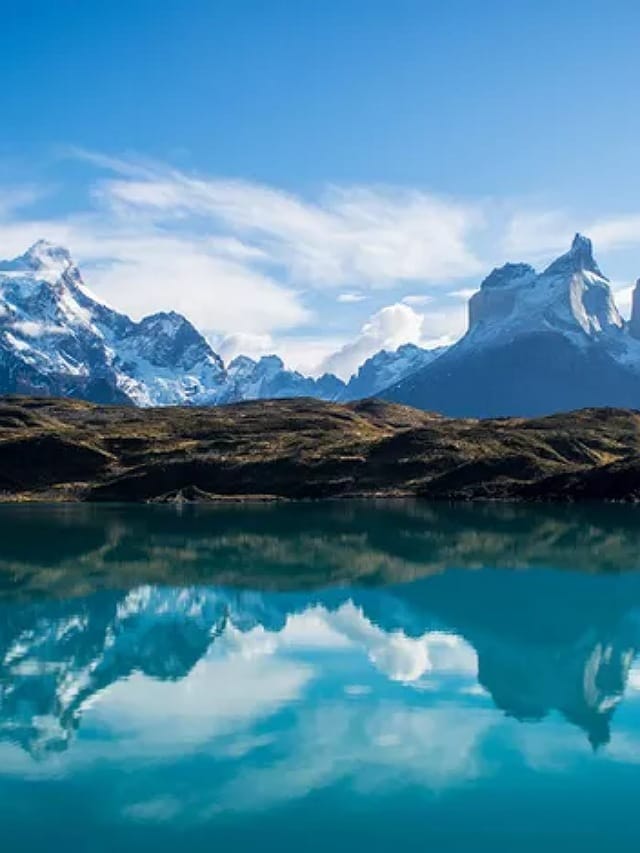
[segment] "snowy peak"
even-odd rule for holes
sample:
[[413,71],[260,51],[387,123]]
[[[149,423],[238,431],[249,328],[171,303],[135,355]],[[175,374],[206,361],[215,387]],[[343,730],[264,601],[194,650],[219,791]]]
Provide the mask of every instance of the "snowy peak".
[[346,387],[343,399],[352,400],[375,396],[387,388],[426,366],[437,358],[445,351],[446,347],[427,349],[409,343],[401,346],[395,351],[382,350],[372,356],[361,365],[357,373],[352,376]]
[[259,375],[265,377],[272,377],[277,373],[284,369],[284,363],[280,357],[274,354],[271,354],[260,358],[256,365],[256,369]]
[[536,271],[530,265],[521,263],[508,263],[501,267],[494,269],[481,283],[480,290],[471,297],[468,307],[469,325],[470,330],[483,323],[492,323],[509,317],[513,312],[516,306],[517,292],[532,285],[536,277]]
[[317,380],[304,376],[297,371],[286,368],[281,358],[276,355],[266,355],[256,361],[246,356],[238,356],[229,364],[227,371],[232,387],[226,399],[230,401],[273,398],[312,397],[329,400],[337,400],[344,390],[345,386],[341,380],[330,374],[326,374]]
[[485,289],[503,288],[515,286],[519,286],[535,277],[536,273],[535,269],[527,263],[506,263],[501,268],[496,268],[485,278],[481,284],[481,289]]
[[32,245],[28,250],[23,257],[32,270],[50,270],[63,271],[74,265],[70,253],[65,247],[50,242],[42,239]]
[[139,352],[146,357],[150,364],[162,367],[180,366],[190,370],[200,359],[208,359],[223,371],[222,359],[211,349],[206,340],[186,318],[174,311],[157,313],[144,318],[135,326],[135,336],[139,342]]
[[33,272],[50,273],[58,276],[75,267],[72,257],[67,249],[61,246],[45,240],[38,240],[22,255],[10,260],[0,261],[0,272]]
[[572,338],[576,344],[584,344],[590,338],[620,330],[624,325],[613,299],[608,280],[601,272],[594,258],[591,240],[576,233],[569,251],[555,260],[540,274],[527,264],[508,264],[492,272],[469,301],[469,332],[462,342],[465,346],[493,345],[526,334],[541,332],[557,332]]
[[216,402],[226,377],[222,361],[188,320],[175,312],[155,314],[136,323],[98,300],[85,288],[79,271],[66,248],[39,240],[24,254],[13,260],[0,262],[0,387],[4,393],[32,393],[82,397],[99,402],[132,402],[141,405],[198,402]]
[[604,278],[593,256],[593,249],[591,240],[578,233],[574,237],[570,250],[551,263],[544,273],[546,275],[552,275],[567,274],[585,272],[590,272],[602,278]]

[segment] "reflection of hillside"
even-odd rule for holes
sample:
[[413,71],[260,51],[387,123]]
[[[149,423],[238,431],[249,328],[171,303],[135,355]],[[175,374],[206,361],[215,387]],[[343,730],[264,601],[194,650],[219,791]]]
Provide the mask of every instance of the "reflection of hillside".
[[[298,635],[306,623],[317,626],[319,617],[346,642],[362,648],[376,668],[390,680],[410,682],[428,672],[431,636],[453,635],[477,655],[479,683],[489,692],[496,706],[519,720],[538,720],[555,710],[584,730],[594,747],[607,741],[615,707],[622,697],[631,663],[640,645],[640,574],[608,575],[550,572],[450,571],[397,586],[336,588],[310,593],[281,593],[234,590],[228,587],[137,587],[127,591],[100,591],[82,598],[30,600],[6,598],[0,606],[0,737],[16,742],[36,756],[66,748],[87,707],[100,692],[137,672],[164,682],[183,679],[214,649],[224,656],[255,629],[271,637],[261,654],[277,655],[279,637],[295,613]],[[225,685],[211,683],[211,691],[224,690]]]
[[97,588],[127,587],[133,583],[211,583],[273,589],[309,588],[350,581],[371,582],[400,582],[454,568],[550,566],[590,571],[631,569],[640,567],[640,509],[629,507],[478,505],[432,505],[415,501],[290,505],[234,505],[202,508],[87,506],[1,507],[0,524],[3,546],[0,556],[0,595],[21,589],[24,594],[47,592],[58,595],[82,594]]

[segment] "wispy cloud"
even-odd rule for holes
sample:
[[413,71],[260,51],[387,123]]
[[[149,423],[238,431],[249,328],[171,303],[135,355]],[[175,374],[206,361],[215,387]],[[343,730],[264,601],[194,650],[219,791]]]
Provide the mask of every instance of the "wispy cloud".
[[346,292],[338,294],[337,299],[338,302],[346,304],[357,303],[366,300],[366,295],[362,293],[356,292]]
[[171,308],[182,312],[198,325],[222,338],[235,335],[267,336],[313,325],[318,299],[337,288],[337,301],[355,304],[365,299],[369,291],[399,288],[404,282],[439,283],[473,274],[483,267],[471,246],[470,237],[483,223],[482,207],[417,191],[367,187],[329,188],[313,201],[264,185],[242,181],[195,177],[151,161],[110,157],[97,153],[73,150],[71,156],[90,162],[97,169],[85,208],[47,219],[9,215],[9,198],[13,199],[11,209],[34,198],[32,189],[5,198],[6,214],[0,222],[0,254],[17,254],[41,237],[66,244],[81,264],[87,283],[102,299],[135,317]]
[[101,165],[119,170],[119,176],[102,181],[97,191],[99,198],[120,216],[136,216],[162,223],[193,217],[206,221],[211,229],[225,229],[260,249],[262,260],[282,269],[288,279],[314,285],[340,287],[350,283],[372,288],[388,286],[390,282],[437,280],[468,276],[483,268],[470,246],[469,235],[484,222],[481,207],[416,191],[369,187],[331,188],[312,202],[267,186],[240,181],[194,178],[174,170],[149,171],[149,166],[142,166],[142,176],[126,164],[100,160]]
[[508,222],[503,241],[504,251],[510,257],[540,258],[554,252],[566,250],[574,234],[578,230],[590,237],[598,251],[605,252],[632,247],[640,247],[640,214],[633,213],[622,216],[609,215],[600,217],[589,217],[579,216],[570,210],[557,209],[546,211],[525,211],[514,214]]
[[[528,260],[542,265],[567,248],[575,230],[585,231],[603,253],[640,245],[640,214],[587,216],[559,208],[535,209],[512,202],[455,199],[415,189],[374,186],[328,187],[311,198],[250,181],[197,176],[142,158],[109,157],[99,153],[73,150],[65,155],[82,159],[95,170],[88,183],[85,203],[76,191],[72,210],[58,199],[56,216],[29,217],[29,207],[52,189],[31,186],[6,188],[0,193],[0,256],[15,256],[40,237],[67,245],[80,263],[88,286],[107,302],[135,317],[158,310],[178,309],[234,355],[242,341],[252,355],[287,351],[298,367],[315,373],[326,366],[347,377],[361,360],[382,347],[393,348],[410,341],[422,344],[449,341],[465,330],[465,301],[491,267],[507,260]],[[362,327],[352,342],[344,322],[350,316]],[[618,291],[628,301],[628,282],[617,269]],[[350,308],[337,313],[336,303]],[[310,352],[319,360],[311,365]]]

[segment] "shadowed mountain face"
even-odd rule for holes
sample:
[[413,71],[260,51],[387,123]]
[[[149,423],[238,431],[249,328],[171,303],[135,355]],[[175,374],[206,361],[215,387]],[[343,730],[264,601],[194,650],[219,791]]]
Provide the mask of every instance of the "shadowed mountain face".
[[531,417],[581,408],[609,406],[636,408],[640,405],[640,373],[620,363],[605,349],[598,344],[586,342],[580,346],[562,334],[552,331],[524,333],[515,340],[495,343],[475,352],[451,350],[428,367],[381,394],[385,399],[443,413],[453,417]]
[[[636,508],[594,509],[501,507],[429,507],[416,503],[193,508],[148,507],[125,511],[117,507],[3,508],[0,515],[3,548],[0,560],[0,739],[9,740],[39,758],[70,748],[85,716],[105,691],[136,677],[178,683],[219,657],[276,654],[279,648],[359,648],[382,678],[411,685],[436,676],[443,648],[451,658],[450,678],[457,678],[457,659],[472,680],[465,689],[487,690],[494,705],[508,716],[530,724],[558,711],[569,724],[581,728],[594,748],[607,743],[640,643],[640,529]],[[210,690],[224,690],[224,685],[211,683]]]
[[370,496],[417,496],[435,499],[598,500],[635,501],[640,499],[640,414],[629,410],[587,410],[539,419],[456,420],[372,399],[343,406],[309,399],[260,401],[220,407],[170,407],[150,409],[93,405],[69,400],[10,398],[0,401],[0,496],[3,500],[170,502],[208,501],[232,498],[303,499]]
[[380,394],[383,398],[456,417],[531,417],[580,408],[607,406],[636,408],[640,403],[640,359],[637,290],[631,320],[626,325],[617,310],[608,279],[602,274],[593,256],[590,240],[577,234],[569,251],[539,274],[527,264],[507,264],[489,274],[469,302],[469,329],[465,336],[434,362],[399,381]]

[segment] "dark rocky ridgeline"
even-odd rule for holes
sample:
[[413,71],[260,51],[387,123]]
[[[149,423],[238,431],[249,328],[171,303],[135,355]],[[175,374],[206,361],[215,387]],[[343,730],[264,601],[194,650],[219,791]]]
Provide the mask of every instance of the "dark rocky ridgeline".
[[253,402],[221,407],[177,407],[146,409],[96,405],[72,400],[5,398],[0,405],[0,487],[4,500],[160,501],[183,502],[231,498],[304,499],[367,496],[414,496],[440,500],[636,500],[640,498],[640,413],[628,410],[586,410],[538,419],[456,420],[374,400],[341,406],[310,399]]

